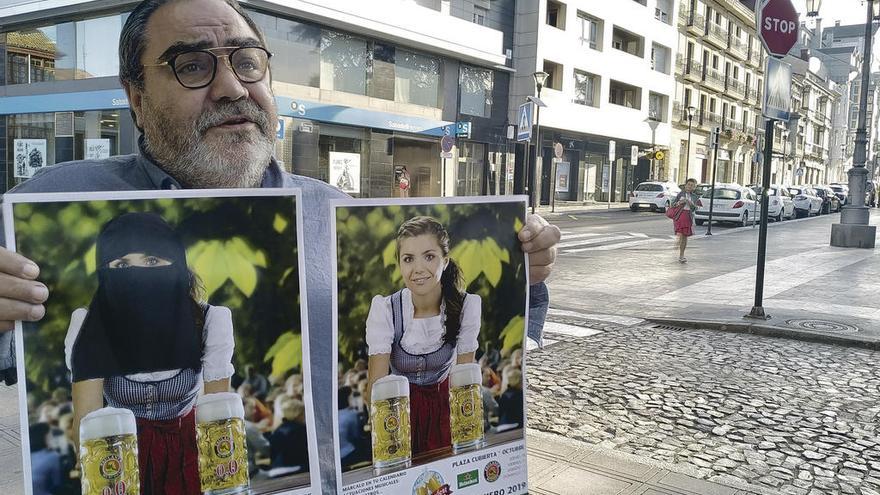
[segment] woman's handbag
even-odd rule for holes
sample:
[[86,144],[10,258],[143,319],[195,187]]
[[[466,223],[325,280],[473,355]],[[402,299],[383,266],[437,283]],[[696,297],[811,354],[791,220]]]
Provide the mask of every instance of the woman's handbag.
[[674,207],[667,207],[665,213],[667,217],[674,220],[678,218],[684,208],[684,205]]

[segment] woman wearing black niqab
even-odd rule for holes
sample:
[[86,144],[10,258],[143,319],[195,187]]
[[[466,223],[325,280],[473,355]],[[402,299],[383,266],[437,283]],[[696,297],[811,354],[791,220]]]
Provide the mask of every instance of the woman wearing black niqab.
[[65,342],[67,362],[72,374],[75,422],[74,431],[78,432],[80,418],[104,405],[131,409],[137,419],[141,494],[200,494],[195,434],[194,405],[200,392],[208,393],[228,391],[230,378],[234,371],[231,362],[234,345],[230,310],[198,303],[196,280],[187,267],[185,247],[177,234],[160,216],[150,213],[126,213],[108,222],[98,236],[96,253],[98,286],[88,310],[79,309],[74,312]]

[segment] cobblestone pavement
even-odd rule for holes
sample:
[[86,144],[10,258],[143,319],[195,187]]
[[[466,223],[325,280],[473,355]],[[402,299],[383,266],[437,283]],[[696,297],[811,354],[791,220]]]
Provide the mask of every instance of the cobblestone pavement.
[[[529,427],[681,467],[709,481],[747,483],[766,493],[880,495],[880,352],[838,346],[715,331],[664,329],[644,325],[627,326],[603,324],[601,333],[587,337],[547,335],[555,343],[527,355],[529,383]],[[555,317],[556,322],[585,325],[585,319]]]

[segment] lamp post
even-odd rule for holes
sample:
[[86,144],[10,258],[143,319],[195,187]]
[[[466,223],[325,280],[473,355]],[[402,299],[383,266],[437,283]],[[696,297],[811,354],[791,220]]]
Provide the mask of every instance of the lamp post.
[[821,4],[823,0],[806,0],[807,13],[806,16],[809,17],[818,17]]
[[785,183],[786,178],[788,170],[787,163],[787,144],[790,133],[788,129],[782,129],[781,135],[783,140],[782,163],[782,179],[779,183]]
[[652,132],[652,152],[651,165],[650,180],[657,180],[656,160],[655,157],[657,151],[656,149],[656,130],[660,123],[655,112],[651,111],[647,120],[646,120]]
[[868,141],[866,127],[866,118],[872,56],[873,20],[880,18],[880,4],[872,0],[868,0],[864,39],[864,56],[862,62],[862,79],[860,91],[860,101],[853,164],[848,173],[848,181],[851,203],[843,207],[839,224],[832,224],[831,245],[838,247],[852,247],[871,248],[875,246],[876,227],[869,225],[870,210],[865,206],[865,195],[868,172],[866,168],[868,149]]
[[692,106],[687,106],[686,112],[688,123],[688,136],[686,148],[686,167],[685,182],[690,176],[689,172],[690,152],[690,147],[692,127],[692,123],[694,116],[696,112],[696,108]]
[[[532,190],[531,207],[533,214],[537,205],[540,202],[541,188],[539,184],[539,176],[538,168],[543,169],[542,150],[542,144],[540,132],[540,111],[541,105],[539,103],[536,109],[536,156],[535,163],[531,171]],[[538,100],[540,100],[542,88],[550,74],[543,71],[533,73],[536,86]],[[544,172],[541,170],[541,174]]]

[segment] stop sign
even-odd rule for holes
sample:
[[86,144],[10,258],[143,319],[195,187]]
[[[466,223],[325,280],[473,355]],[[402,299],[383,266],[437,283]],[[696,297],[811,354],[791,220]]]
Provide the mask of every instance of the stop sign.
[[791,0],[760,0],[758,20],[758,32],[765,47],[771,55],[783,58],[798,41],[799,17],[797,12],[792,4]]

